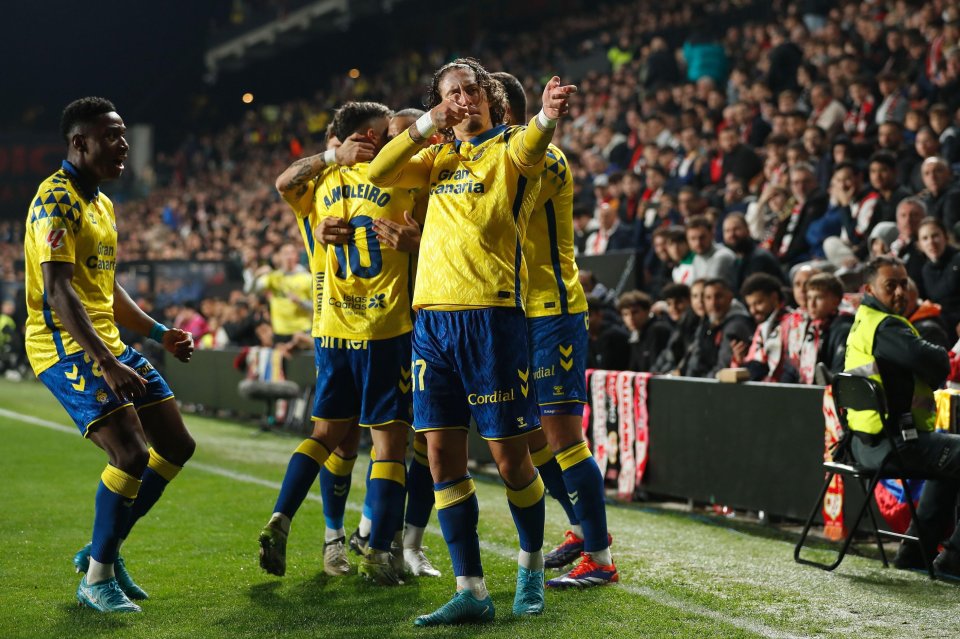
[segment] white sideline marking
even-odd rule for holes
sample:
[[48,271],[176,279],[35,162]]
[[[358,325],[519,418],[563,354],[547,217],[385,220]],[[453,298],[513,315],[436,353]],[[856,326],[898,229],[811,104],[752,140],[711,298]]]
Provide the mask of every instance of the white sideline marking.
[[[771,639],[802,639],[801,635],[796,635],[770,627],[760,622],[747,618],[732,616],[682,599],[648,587],[621,583],[618,587],[660,605],[682,612],[707,618]],[[191,462],[189,468],[240,482],[269,488],[276,491],[280,489],[280,483],[263,479],[255,476],[211,465]],[[77,429],[22,413],[0,408],[1,416],[60,432],[72,434],[78,433]],[[481,541],[481,548],[512,560],[517,554],[517,550],[500,544]],[[312,501],[322,502],[321,496],[312,492],[306,497]],[[347,508],[352,511],[361,511],[360,507],[348,502]],[[431,532],[439,532],[431,525]]]

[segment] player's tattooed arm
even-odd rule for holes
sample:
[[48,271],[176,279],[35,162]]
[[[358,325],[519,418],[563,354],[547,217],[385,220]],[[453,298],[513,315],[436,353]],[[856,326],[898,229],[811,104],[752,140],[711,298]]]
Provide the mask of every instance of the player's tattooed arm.
[[327,166],[323,158],[323,153],[300,159],[291,164],[277,179],[275,185],[278,191],[282,193],[293,191],[297,198],[302,197],[309,187],[309,183]]
[[326,152],[295,161],[277,178],[275,186],[280,193],[293,192],[298,199],[307,193],[311,183],[328,165],[335,164],[347,166],[373,159],[376,149],[375,145],[364,135],[358,133],[351,135],[343,144],[331,144]]

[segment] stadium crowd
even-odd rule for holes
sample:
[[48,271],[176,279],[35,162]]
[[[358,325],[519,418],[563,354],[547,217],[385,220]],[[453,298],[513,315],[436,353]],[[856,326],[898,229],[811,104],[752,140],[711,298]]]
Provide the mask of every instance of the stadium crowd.
[[[523,81],[534,109],[543,83],[542,69],[562,69],[581,88],[557,137],[576,177],[575,224],[578,253],[588,256],[622,252],[636,254],[636,290],[615,295],[586,270],[580,274],[590,297],[591,366],[709,377],[726,366],[745,366],[753,379],[806,383],[841,367],[863,262],[872,255],[895,254],[904,260],[917,289],[909,316],[928,338],[950,349],[960,321],[960,186],[953,175],[960,167],[960,3],[955,0],[858,2],[821,0],[774,2],[670,0],[653,4],[642,2],[602,3],[522,34],[493,30],[476,39],[470,51],[490,69],[507,69]],[[122,260],[232,260],[242,262],[247,286],[229,297],[165,309],[167,320],[195,329],[201,347],[266,343],[268,310],[254,282],[269,264],[278,269],[282,245],[301,245],[298,231],[272,182],[291,160],[320,150],[332,109],[349,99],[377,99],[398,109],[420,105],[430,70],[463,50],[438,48],[392,55],[377,73],[333,78],[310,99],[254,109],[216,133],[192,135],[175,153],[159,154],[146,180],[153,185],[148,196],[119,206]],[[0,279],[23,279],[15,264],[22,255],[23,224],[0,221]]]

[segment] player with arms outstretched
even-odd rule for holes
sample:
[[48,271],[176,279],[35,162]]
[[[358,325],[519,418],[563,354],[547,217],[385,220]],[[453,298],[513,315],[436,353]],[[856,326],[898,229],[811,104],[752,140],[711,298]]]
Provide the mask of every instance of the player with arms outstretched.
[[41,184],[27,216],[25,247],[27,307],[26,348],[34,372],[62,404],[83,435],[107,453],[108,461],[97,488],[92,542],[75,554],[74,563],[79,572],[85,572],[76,594],[79,603],[102,612],[141,612],[133,600],[148,599],[147,593],[133,581],[118,553],[136,521],[147,513],[193,453],[196,445],[186,430],[173,395],[163,378],[142,355],[121,342],[117,324],[155,340],[181,361],[189,361],[193,351],[193,336],[178,329],[168,329],[144,313],[115,280],[117,253],[117,225],[112,201],[98,189],[101,183],[120,177],[129,148],[124,136],[126,128],[114,105],[104,98],[87,97],[71,102],[62,113],[61,130],[69,149],[60,169]]
[[[493,620],[495,610],[484,583],[477,532],[478,504],[472,479],[467,472],[467,428],[472,414],[489,446],[507,488],[507,495],[521,541],[514,614],[536,614],[543,610],[543,567],[544,485],[530,459],[525,436],[538,425],[530,374],[526,325],[523,308],[527,275],[521,248],[527,222],[538,192],[545,154],[558,119],[567,109],[567,96],[577,89],[551,78],[543,93],[544,110],[525,127],[494,125],[503,119],[503,89],[476,60],[463,57],[436,71],[429,96],[431,111],[386,146],[370,165],[370,180],[381,187],[429,189],[427,216],[421,243],[414,306],[418,310],[413,338],[414,428],[426,432],[439,521],[450,552],[457,581],[457,593],[434,613],[416,618],[417,626]],[[436,129],[448,129],[454,141],[420,150],[423,143]]]

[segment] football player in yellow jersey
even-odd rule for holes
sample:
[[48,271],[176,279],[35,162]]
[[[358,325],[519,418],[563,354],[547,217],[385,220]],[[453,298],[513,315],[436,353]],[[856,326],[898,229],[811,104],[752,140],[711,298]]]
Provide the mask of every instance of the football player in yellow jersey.
[[79,603],[103,612],[138,612],[142,609],[131,600],[148,598],[126,570],[118,551],[136,521],[147,513],[195,450],[195,443],[186,429],[169,386],[147,360],[120,340],[117,324],[155,340],[181,361],[189,361],[194,348],[191,334],[167,328],[144,313],[114,279],[117,256],[117,225],[112,203],[98,188],[101,183],[121,176],[129,147],[124,137],[125,125],[110,100],[90,97],[74,101],[65,108],[60,127],[69,149],[61,168],[41,184],[27,215],[25,247],[27,307],[26,348],[33,370],[58,399],[83,434],[107,453],[109,462],[102,474],[96,495],[92,541],[73,557],[78,572],[85,572],[76,594]]
[[[532,357],[531,366],[538,396],[541,430],[530,433],[528,440],[532,458],[550,492],[564,508],[571,525],[564,542],[545,557],[545,568],[558,568],[580,558],[578,565],[565,575],[546,582],[547,587],[585,587],[616,582],[620,578],[610,555],[602,475],[583,437],[582,414],[587,399],[585,377],[588,342],[586,323],[587,304],[574,257],[573,230],[573,176],[562,151],[551,144],[547,151],[540,192],[529,223],[523,249],[529,272],[526,311]],[[503,84],[507,100],[506,124],[519,122],[526,115],[526,97],[523,85],[509,73],[499,72],[492,75]]]
[[[503,89],[476,60],[464,57],[436,71],[428,100],[432,110],[385,147],[370,165],[370,181],[384,188],[429,188],[426,222],[420,247],[414,305],[418,310],[413,339],[414,426],[426,432],[440,525],[449,548],[457,581],[457,592],[450,601],[431,614],[416,618],[416,626],[493,620],[495,610],[484,583],[477,532],[478,506],[473,481],[467,473],[467,429],[471,415],[489,446],[507,488],[508,501],[518,529],[521,549],[513,611],[520,616],[543,611],[543,564],[544,486],[530,459],[525,435],[538,424],[531,386],[526,327],[523,308],[526,273],[521,250],[525,227],[537,195],[545,154],[558,119],[567,109],[567,97],[576,87],[562,87],[555,77],[544,88],[543,111],[525,127],[496,126],[503,118]],[[437,130],[448,130],[454,141],[420,150],[423,141]]]
[[[410,402],[411,255],[381,246],[373,229],[373,219],[384,217],[403,221],[404,211],[413,210],[413,199],[409,189],[382,189],[369,183],[366,162],[326,168],[315,178],[313,206],[321,216],[339,218],[334,225],[322,225],[321,237],[337,238],[325,244],[325,275],[320,320],[320,336],[314,341],[318,372],[313,417],[315,423],[312,437],[303,442],[291,459],[273,515],[261,534],[261,565],[270,572],[282,574],[285,561],[285,541],[291,517],[303,499],[319,469],[356,424],[371,428],[377,457],[372,469],[369,487],[373,504],[371,540],[359,572],[383,584],[399,583],[403,572],[403,556],[391,557],[391,544],[403,518],[406,439],[412,413]],[[385,142],[389,108],[373,102],[350,102],[339,109],[333,123],[334,134],[342,140],[360,134],[377,149]],[[323,163],[334,164],[338,150],[327,150]]]
[[[326,263],[325,240],[316,236],[321,226],[321,217],[314,203],[317,179],[328,168],[324,158],[326,152],[330,152],[331,167],[336,164],[350,165],[373,157],[375,146],[360,136],[354,136],[343,143],[332,134],[332,127],[328,127],[325,153],[297,160],[277,180],[276,185],[281,195],[294,212],[311,268],[313,309],[311,335],[315,340],[321,337],[320,327]],[[331,576],[343,575],[350,571],[343,544],[343,522],[353,465],[356,459],[360,431],[355,427],[336,447],[319,470],[324,517],[327,524],[323,549],[324,571]],[[291,482],[297,481],[305,496],[313,479],[311,473],[312,462],[300,457],[302,464],[300,475],[288,473]],[[265,569],[281,576],[285,571],[285,538],[278,538],[272,543],[283,546],[274,552],[274,558]],[[287,517],[292,517],[302,500],[294,499],[285,505]],[[316,469],[312,473],[316,477]]]
[[307,339],[307,334],[311,332],[313,316],[313,304],[310,298],[314,286],[313,277],[299,262],[300,253],[293,244],[285,244],[280,248],[276,270],[267,266],[260,272],[255,285],[257,292],[265,291],[270,294],[269,301],[270,317],[273,330],[275,344],[293,342],[293,347],[303,347],[302,343]]
[[[414,433],[414,455],[408,466],[406,479],[407,499],[402,538],[403,556],[409,571],[416,576],[439,577],[441,573],[436,569],[425,555],[422,543],[424,534],[434,503],[433,483],[429,469],[426,439],[424,433]],[[416,205],[413,213],[404,212],[404,221],[400,222],[385,218],[374,219],[374,226],[378,239],[382,245],[415,255],[419,249],[421,225],[417,220],[423,220],[426,208],[426,197],[415,192]],[[350,550],[361,556],[365,551],[370,536],[372,505],[369,490],[365,497],[361,518],[358,526],[349,539]],[[388,140],[404,133],[408,127],[424,114],[422,110],[409,108],[393,113],[388,128]],[[321,470],[321,489],[335,478],[327,475]],[[371,467],[376,457],[371,453]],[[436,142],[440,142],[440,136],[436,134]],[[369,483],[370,469],[366,475]]]

